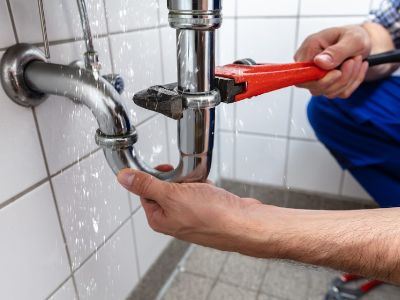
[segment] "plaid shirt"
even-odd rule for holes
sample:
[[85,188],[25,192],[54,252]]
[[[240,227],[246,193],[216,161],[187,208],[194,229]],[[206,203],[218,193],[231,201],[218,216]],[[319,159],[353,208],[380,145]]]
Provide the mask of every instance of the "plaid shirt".
[[379,8],[371,11],[369,19],[372,21],[380,24],[388,30],[391,35],[394,42],[396,48],[400,48],[400,0],[382,0]]

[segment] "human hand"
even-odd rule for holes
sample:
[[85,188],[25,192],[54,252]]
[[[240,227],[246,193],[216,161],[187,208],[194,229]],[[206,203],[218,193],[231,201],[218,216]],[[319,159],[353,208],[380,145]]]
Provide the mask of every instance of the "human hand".
[[[159,180],[146,173],[126,168],[119,173],[118,180],[125,188],[141,197],[141,202],[149,224],[153,230],[190,242],[227,251],[232,251],[256,255],[257,247],[256,241],[267,236],[265,227],[260,224],[268,219],[270,213],[274,215],[275,207],[264,205],[254,199],[242,198],[209,184],[203,183],[170,183]],[[171,167],[161,165],[158,169],[162,171],[168,171]],[[269,206],[268,213],[262,211]]]
[[299,85],[299,87],[306,88],[315,96],[324,95],[329,98],[348,98],[359,86],[364,81],[368,68],[368,63],[362,60],[370,54],[371,48],[371,42],[368,32],[360,25],[349,26],[330,28],[312,35],[306,38],[294,56],[295,61],[312,61],[321,68],[327,70],[331,70],[325,77],[317,81]]

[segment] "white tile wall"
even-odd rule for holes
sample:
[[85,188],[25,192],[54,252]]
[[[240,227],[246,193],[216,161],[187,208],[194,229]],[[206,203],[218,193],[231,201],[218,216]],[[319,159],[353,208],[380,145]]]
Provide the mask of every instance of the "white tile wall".
[[276,91],[259,96],[255,98],[244,100],[236,104],[237,113],[236,116],[236,129],[239,131],[254,133],[275,135],[286,136],[288,131],[291,94],[291,89],[281,89],[283,90]]
[[38,182],[46,177],[46,172],[42,154],[33,116],[31,109],[20,107],[11,102],[5,94],[2,88],[0,90],[0,129],[3,134],[2,151],[0,158],[0,177],[2,181],[0,191],[0,204],[10,198]]
[[[60,97],[51,97],[36,110],[39,127],[37,131],[32,110],[19,107],[9,101],[0,88],[0,125],[3,141],[0,159],[0,237],[3,242],[0,251],[0,282],[8,282],[0,291],[0,299],[44,299],[51,294],[53,299],[76,299],[73,277],[75,278],[80,299],[123,299],[133,288],[168,242],[169,238],[150,232],[137,197],[130,196],[118,186],[100,151],[89,157],[88,153],[96,149],[93,137],[97,125],[88,110]],[[358,197],[368,197],[346,172],[341,187],[342,172],[326,150],[316,141],[305,115],[308,95],[296,89],[292,95],[288,89],[235,105],[224,105],[218,108],[218,125],[213,170],[209,177],[215,179],[219,177],[282,185],[286,178],[291,187]],[[123,0],[87,0],[92,30],[97,38],[94,43],[99,51],[104,73],[114,70],[124,76],[127,89],[124,95],[140,135],[138,148],[145,161],[152,165],[168,162],[176,165],[178,156],[176,145],[176,123],[135,106],[131,100],[134,93],[151,85],[176,81],[175,51],[175,32],[167,27],[166,0],[155,1]],[[307,34],[325,27],[362,21],[371,1],[340,2],[309,0],[297,1],[224,0],[224,13],[226,17],[218,38],[218,63],[226,64],[239,57],[251,57],[261,62],[290,62],[296,47]],[[76,1],[44,0],[53,62],[66,64],[81,57],[84,50],[81,32]],[[5,0],[0,0],[0,50],[15,43],[15,34],[20,42],[42,42],[36,0],[9,0],[17,32],[13,31]],[[52,182],[57,202],[56,208],[45,166],[45,160],[53,177]],[[43,141],[44,158],[39,139],[39,131]],[[68,254],[73,258],[70,264]]]
[[288,166],[287,184],[290,187],[301,189],[337,194],[339,190],[342,172],[338,164],[323,146],[318,143],[310,141],[302,141],[292,140],[290,142]]
[[[45,0],[44,4],[46,19],[48,36],[50,40],[57,40],[72,39],[78,37],[82,37],[79,14],[77,12],[77,1]],[[42,37],[38,12],[37,0],[14,0],[10,1],[15,22],[18,36],[21,41],[30,43],[35,42],[42,42]],[[87,0],[87,10],[89,15],[92,32],[95,35],[105,34],[107,31],[103,3],[103,1],[93,0]]]
[[[237,41],[238,57],[243,58],[250,57],[260,63],[267,63],[292,62],[293,52],[295,48],[296,24],[296,18],[291,18],[245,19],[237,19]],[[274,30],[275,28],[279,28],[279,30]]]
[[106,300],[113,299],[125,299],[129,294],[138,281],[135,258],[135,251],[132,237],[133,235],[129,222],[127,222],[111,239],[107,241],[105,245],[89,259],[87,263],[78,270],[75,275],[77,283],[80,299]]
[[0,48],[3,48],[11,45],[16,42],[15,41],[15,40],[11,23],[11,19],[10,18],[5,0],[1,0],[3,1],[0,1],[0,20],[2,20],[1,24],[2,28],[0,31]]
[[238,16],[296,16],[298,12],[299,1],[295,0],[282,0],[278,3],[274,1],[255,0],[239,1],[238,2],[238,8],[237,10]]
[[70,279],[60,288],[59,288],[53,296],[48,299],[50,300],[74,300],[78,299],[73,285],[72,279]]
[[0,299],[44,299],[59,285],[69,276],[69,267],[66,253],[49,184],[44,184],[10,205],[0,210],[0,238],[2,242],[0,250],[0,279],[3,283],[0,292]]
[[154,262],[160,254],[164,248],[171,239],[170,237],[155,232],[151,229],[147,223],[145,213],[142,208],[136,212],[133,218],[133,226],[137,243],[136,246],[138,258],[139,265],[140,275],[144,275]]
[[301,7],[300,11],[301,15],[319,15],[323,16],[342,15],[365,15],[368,13],[370,6],[370,1],[362,0],[354,0],[350,1],[344,0],[338,0],[334,1],[326,0],[301,0]]
[[236,178],[241,181],[252,182],[282,186],[284,178],[284,170],[286,147],[287,142],[286,139],[237,134],[237,147],[235,155],[236,173]]
[[75,269],[86,258],[114,231],[116,227],[130,215],[127,194],[124,189],[117,183],[114,175],[106,162],[102,151],[98,151],[96,154],[55,177],[53,181],[54,182],[55,194],[58,204],[62,221],[71,255],[73,266]]
[[149,27],[152,27],[158,24],[158,0],[149,0],[145,1],[139,0],[106,0],[107,18],[108,18],[109,28],[110,32],[118,32]]

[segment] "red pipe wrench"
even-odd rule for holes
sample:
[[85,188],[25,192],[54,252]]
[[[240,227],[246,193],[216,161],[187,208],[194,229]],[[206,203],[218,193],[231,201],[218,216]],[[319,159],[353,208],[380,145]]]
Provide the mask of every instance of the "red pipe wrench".
[[[216,84],[221,94],[222,102],[231,103],[246,99],[279,89],[312,81],[318,80],[324,77],[328,71],[322,69],[311,62],[304,62],[284,64],[256,64],[252,59],[244,59],[231,64],[216,68]],[[388,63],[400,62],[400,49],[371,56],[366,59],[371,66]]]

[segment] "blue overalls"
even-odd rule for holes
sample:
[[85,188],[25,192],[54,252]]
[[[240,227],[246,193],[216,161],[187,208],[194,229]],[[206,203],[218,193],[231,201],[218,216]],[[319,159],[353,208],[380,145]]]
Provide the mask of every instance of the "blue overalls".
[[312,97],[307,109],[309,120],[318,138],[329,150],[343,168],[348,170],[381,207],[391,207],[400,206],[400,77],[391,77],[380,81],[364,83],[349,99],[328,99],[322,96]]

